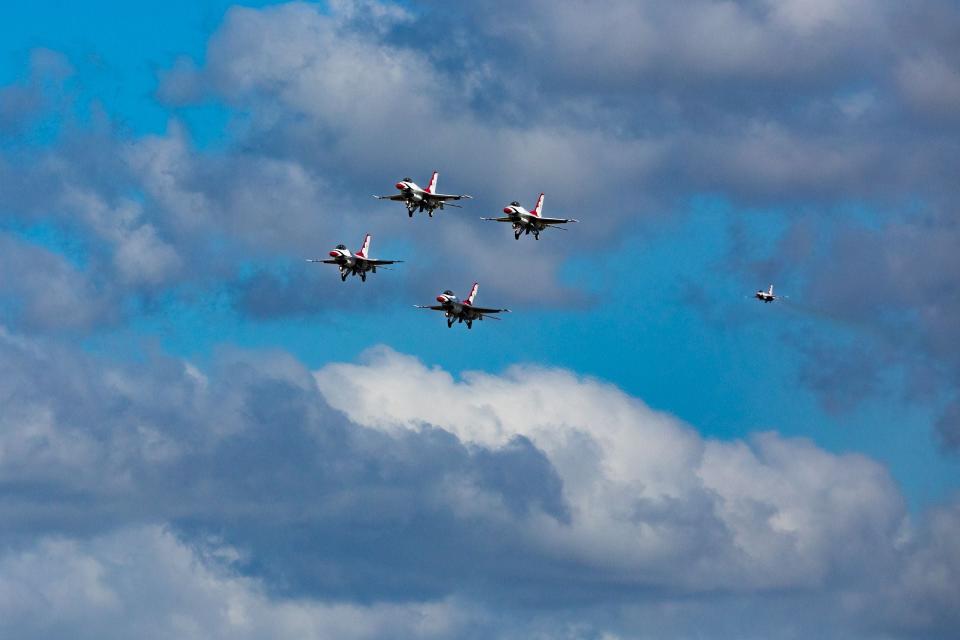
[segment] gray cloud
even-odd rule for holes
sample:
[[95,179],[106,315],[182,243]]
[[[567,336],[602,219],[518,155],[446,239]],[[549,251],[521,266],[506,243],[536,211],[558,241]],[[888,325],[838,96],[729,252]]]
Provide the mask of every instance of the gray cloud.
[[[821,348],[836,351],[835,359],[845,360],[842,377],[865,380],[876,378],[878,364],[888,371],[901,371],[904,375],[903,398],[935,406],[950,402],[960,376],[960,356],[954,319],[960,311],[957,276],[960,270],[954,247],[958,239],[955,209],[951,204],[937,217],[917,221],[907,220],[890,223],[879,228],[856,225],[841,229],[825,243],[825,259],[810,266],[803,296],[812,313],[863,336],[863,346],[851,350],[824,343]],[[840,384],[849,403],[867,397],[875,390],[889,389],[889,385],[868,385],[858,391]],[[813,385],[825,389],[834,386],[835,377],[813,359],[809,368],[817,369],[825,385]],[[951,438],[944,438],[949,449],[956,449]],[[949,417],[944,417],[939,424],[949,424]]]
[[[921,113],[923,91],[909,86],[916,60],[952,60],[948,27],[956,13],[948,4],[933,2],[911,5],[865,1],[842,2],[639,3],[612,3],[601,9],[574,4],[484,2],[457,8],[426,3],[403,9],[373,2],[379,17],[357,23],[358,5],[343,2],[324,15],[305,5],[232,11],[211,41],[203,65],[183,62],[162,79],[160,94],[173,104],[214,97],[253,115],[245,131],[248,143],[261,152],[288,158],[363,194],[387,176],[440,167],[468,189],[483,184],[473,208],[495,211],[500,203],[490,189],[502,191],[501,201],[542,189],[586,221],[575,230],[580,243],[608,243],[613,234],[629,235],[646,213],[673,210],[676,202],[700,192],[721,193],[741,204],[829,208],[852,201],[887,209],[953,192],[957,148]],[[566,236],[539,248],[540,261],[519,260],[514,268],[492,270],[489,261],[476,261],[469,271],[512,304],[508,275],[548,265],[535,284],[548,300],[575,302],[549,275],[572,245]],[[436,243],[433,234],[413,239],[451,263],[472,250],[487,256],[502,239],[465,225]],[[422,46],[414,35],[423,20],[448,33],[442,44]],[[835,278],[821,290],[837,304],[850,278]],[[918,43],[900,32],[941,34]],[[825,257],[810,264],[813,270],[832,268]],[[820,219],[826,227],[845,222]]]
[[60,253],[43,248],[11,234],[0,232],[0,270],[5,275],[0,282],[0,292],[3,296],[3,309],[5,318],[25,330],[53,331],[64,330],[84,331],[116,320],[120,313],[114,291],[91,281],[87,273],[70,262]]
[[237,551],[212,540],[207,553],[176,538],[169,530],[154,526],[132,527],[84,540],[47,536],[18,551],[5,549],[0,558],[0,630],[5,636],[23,638],[191,638],[347,638],[351,639],[394,638],[446,638],[478,621],[468,607],[449,602],[371,605],[303,600],[273,600],[258,581],[238,575],[230,568]]
[[[634,83],[664,83],[674,86],[711,84],[717,81],[760,80],[781,84],[835,81],[855,73],[868,54],[883,51],[888,22],[897,7],[892,3],[863,0],[830,3],[802,0],[787,2],[713,2],[702,0],[666,5],[650,1],[609,3],[601,12],[576,3],[559,7],[537,0],[518,5],[492,0],[460,9],[469,16],[468,24],[479,25],[481,33],[499,46],[510,42],[514,59],[533,75],[562,90],[563,81],[573,80],[572,90],[608,88],[632,92]],[[503,20],[512,10],[517,20]]]
[[[374,351],[363,363],[330,365],[312,375],[287,354],[223,352],[205,373],[183,361],[155,355],[136,365],[114,362],[6,333],[0,336],[0,395],[8,399],[0,423],[0,484],[2,500],[0,609],[4,622],[50,638],[74,626],[92,637],[106,627],[124,630],[155,615],[208,628],[234,607],[258,613],[231,619],[227,628],[259,638],[260,622],[302,606],[329,615],[371,607],[393,621],[425,607],[499,638],[536,631],[553,635],[572,625],[580,638],[607,632],[638,638],[645,632],[630,617],[651,607],[660,629],[679,628],[661,609],[680,598],[690,619],[742,628],[712,601],[719,596],[735,610],[756,611],[782,606],[784,615],[759,616],[758,629],[774,630],[801,601],[825,611],[823,633],[861,628],[854,610],[893,598],[924,600],[922,617],[909,607],[891,610],[880,629],[948,630],[955,627],[949,604],[958,579],[948,535],[954,521],[936,510],[913,524],[885,470],[864,456],[828,454],[808,442],[763,433],[748,441],[706,441],[686,426],[605,385],[556,370],[517,368],[502,375],[470,374],[461,380],[388,350]],[[127,606],[152,592],[161,613],[129,613]],[[43,595],[50,615],[36,617],[26,590]],[[930,573],[939,561],[949,568],[936,579]],[[380,625],[362,638],[391,634]],[[153,561],[169,565],[171,572],[151,570]],[[70,601],[57,596],[70,584]]]
[[45,49],[35,49],[30,55],[28,75],[23,82],[0,88],[0,133],[10,136],[14,136],[26,133],[44,113],[55,107],[62,90],[62,83],[74,72],[65,57],[56,52]]
[[[295,260],[373,230],[379,247],[408,246],[411,258],[391,284],[399,299],[416,300],[426,292],[480,280],[486,296],[513,307],[528,303],[533,291],[541,305],[573,306],[590,301],[556,278],[567,256],[583,246],[610,245],[699,192],[718,193],[741,205],[785,207],[796,224],[831,239],[810,260],[796,250],[774,267],[807,283],[811,310],[877,336],[906,335],[927,362],[906,358],[907,397],[929,383],[943,396],[956,386],[955,280],[956,180],[952,169],[960,156],[953,116],[957,10],[952,2],[895,3],[878,0],[766,2],[612,2],[600,9],[581,4],[490,2],[454,8],[434,3],[334,2],[326,12],[306,3],[230,11],[210,40],[203,61],[182,60],[161,75],[157,94],[172,111],[197,103],[215,104],[233,115],[225,148],[201,151],[175,119],[166,134],[131,138],[102,123],[86,134],[70,133],[49,152],[13,150],[0,163],[5,207],[16,216],[60,224],[88,243],[92,259],[84,274],[94,288],[110,289],[116,298],[148,299],[185,285],[208,290],[226,283],[240,311],[258,317],[315,313],[345,299],[336,279],[287,268]],[[443,188],[476,192],[477,200],[430,223],[407,220],[398,207],[368,198],[404,174],[424,175],[441,168]],[[515,198],[528,203],[541,189],[548,193],[548,211],[585,220],[571,232],[550,234],[531,252],[527,243],[510,243],[504,229],[474,220]],[[805,370],[802,377],[817,390],[872,365],[833,343],[810,350],[846,354],[851,365],[828,371]],[[37,77],[62,77],[67,68],[45,52],[36,56]],[[838,212],[851,202],[876,212],[866,224]],[[416,37],[425,20],[446,35],[438,44]],[[867,397],[882,385],[864,384],[842,394]],[[61,320],[36,320],[23,326],[57,325]]]
[[[63,227],[84,245],[83,266],[4,234],[6,314],[23,330],[87,329],[117,320],[123,301],[185,286],[230,287],[241,310],[256,317],[313,312],[346,299],[330,273],[283,270],[293,261],[374,230],[380,243],[410,242],[420,262],[397,276],[403,295],[479,278],[492,301],[516,296],[518,276],[548,304],[582,301],[555,280],[557,268],[576,245],[604,243],[637,229],[642,216],[707,189],[732,197],[738,204],[800,202],[826,207],[850,201],[921,208],[861,224],[816,217],[826,243],[800,229],[764,268],[788,274],[810,245],[819,252],[801,271],[811,310],[899,346],[878,352],[815,344],[810,354],[835,353],[829,367],[806,372],[806,383],[823,390],[880,362],[905,363],[916,386],[943,404],[957,379],[955,211],[957,145],[951,141],[956,11],[949,3],[925,2],[908,11],[883,2],[614,3],[607,6],[486,3],[466,7],[474,33],[454,26],[437,46],[417,39],[420,18],[444,31],[461,17],[444,6],[338,2],[327,13],[302,3],[263,10],[233,9],[212,39],[203,64],[184,59],[162,77],[158,95],[172,108],[210,101],[236,113],[225,149],[201,150],[175,121],[164,135],[129,137],[104,121],[45,150],[4,149],[0,165],[4,216]],[[653,626],[687,636],[708,627],[727,637],[850,634],[952,635],[958,576],[953,505],[911,521],[886,471],[864,456],[833,456],[808,443],[765,434],[747,442],[713,442],[615,390],[556,371],[523,370],[459,380],[388,352],[358,365],[333,365],[314,376],[288,355],[225,353],[206,371],[163,355],[125,366],[5,332],[0,338],[0,488],[1,565],[0,618],[40,636],[125,629],[116,618],[178,636],[350,635],[359,637],[513,635],[644,637]],[[424,174],[442,168],[442,186],[477,193],[470,209],[427,223],[368,197],[403,174]],[[514,198],[526,201],[547,190],[549,210],[585,219],[576,232],[543,239],[535,257],[496,228],[472,220]],[[60,103],[29,83],[1,92],[0,126],[17,132]],[[887,388],[869,375],[828,400],[840,403]],[[154,583],[134,581],[167,565],[129,552],[140,545],[174,566]],[[29,594],[40,593],[55,615],[45,627]],[[125,611],[145,598],[164,603],[159,615]],[[939,423],[945,445],[956,443],[952,408]],[[821,613],[807,627],[793,620],[800,607]],[[880,608],[878,625],[864,630],[856,619]],[[205,554],[230,554],[228,566],[205,564]],[[539,398],[567,399],[559,415]],[[237,601],[254,622],[230,618]],[[54,78],[67,68],[43,53]],[[412,620],[447,619],[425,630]],[[57,583],[82,596],[68,603]],[[350,602],[337,612],[314,603]]]
[[[749,202],[819,202],[913,197],[920,188],[942,189],[951,179],[939,169],[955,157],[955,149],[929,143],[936,132],[920,129],[897,95],[914,60],[948,59],[949,38],[932,38],[922,50],[897,37],[891,25],[908,24],[913,32],[934,29],[933,11],[905,10],[887,1],[714,3],[697,1],[664,7],[656,3],[614,3],[599,11],[576,5],[482,3],[456,9],[428,4],[405,7],[379,2],[339,2],[322,12],[307,3],[231,11],[211,38],[202,64],[184,59],[162,74],[158,94],[175,114],[178,106],[211,101],[236,114],[229,144],[221,151],[197,150],[185,129],[175,123],[164,136],[92,140],[40,159],[30,172],[9,171],[10,184],[28,184],[11,203],[19,210],[57,211],[105,244],[104,270],[139,292],[195,281],[235,280],[242,308],[262,313],[312,313],[323,298],[298,295],[305,277],[273,304],[255,279],[236,278],[236,262],[296,257],[367,231],[413,244],[424,267],[407,292],[436,288],[425,276],[438,265],[458,265],[453,279],[484,281],[485,289],[515,307],[527,298],[515,296],[514,275],[522,271],[547,304],[579,304],[582,298],[556,280],[556,268],[573,247],[630,235],[645,214],[674,209],[675,203],[701,191],[718,192]],[[540,190],[548,192],[550,212],[584,219],[572,234],[553,234],[532,253],[518,250],[505,257],[506,266],[463,257],[501,252],[505,230],[477,224],[476,215],[494,213],[509,199],[532,200]],[[425,174],[441,168],[443,185],[480,196],[466,210],[449,213],[427,232],[404,218],[398,208],[368,199],[403,174]],[[448,34],[441,46],[426,45],[413,36],[424,19]],[[129,192],[143,192],[145,200],[129,201]]]

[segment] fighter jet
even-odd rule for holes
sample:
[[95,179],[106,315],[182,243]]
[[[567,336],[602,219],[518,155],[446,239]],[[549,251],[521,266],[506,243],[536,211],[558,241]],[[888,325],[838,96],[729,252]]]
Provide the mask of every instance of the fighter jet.
[[765,303],[769,303],[779,299],[784,296],[774,296],[774,287],[771,283],[767,291],[759,290],[755,293],[755,298]]
[[408,177],[394,184],[399,193],[391,195],[374,195],[375,198],[404,202],[408,212],[408,216],[412,218],[415,211],[426,211],[431,218],[436,209],[443,210],[445,205],[459,208],[459,205],[451,204],[451,200],[471,199],[472,196],[464,194],[457,195],[437,193],[438,172],[434,171],[427,187],[423,189]]
[[544,194],[540,193],[534,211],[528,211],[516,201],[511,202],[508,206],[504,207],[503,211],[507,216],[495,218],[481,218],[485,220],[512,223],[514,232],[515,240],[519,240],[520,234],[528,235],[532,233],[537,241],[541,231],[548,227],[560,229],[563,228],[556,225],[579,221],[575,219],[547,218],[542,216]]
[[448,328],[452,327],[453,323],[466,323],[468,329],[472,329],[473,320],[482,320],[486,317],[499,320],[494,314],[504,312],[510,312],[510,309],[498,309],[478,307],[473,305],[479,285],[475,282],[468,297],[461,302],[452,291],[446,290],[435,298],[440,305],[429,306],[415,305],[416,308],[444,311]]
[[353,255],[344,244],[339,244],[329,252],[330,259],[308,259],[306,262],[330,264],[334,264],[339,266],[341,280],[345,281],[348,275],[359,275],[362,281],[366,282],[367,272],[376,273],[377,267],[402,262],[397,260],[381,260],[370,258],[369,253],[371,235],[367,234],[360,249]]

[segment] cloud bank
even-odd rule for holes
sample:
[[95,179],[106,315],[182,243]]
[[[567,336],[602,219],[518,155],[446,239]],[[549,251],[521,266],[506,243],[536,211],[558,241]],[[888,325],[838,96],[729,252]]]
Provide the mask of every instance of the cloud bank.
[[[827,453],[810,442],[763,431],[747,441],[706,440],[690,426],[652,409],[611,385],[554,369],[518,366],[499,375],[471,373],[459,378],[383,347],[373,350],[359,363],[330,364],[312,373],[285,353],[224,352],[206,372],[179,360],[154,355],[143,365],[121,365],[7,333],[0,340],[3,397],[8,398],[0,432],[0,482],[3,488],[0,564],[9,569],[0,592],[4,623],[44,638],[110,629],[118,635],[160,619],[156,633],[245,637],[320,637],[344,628],[348,637],[469,637],[471,627],[497,638],[576,627],[570,637],[592,637],[606,632],[642,638],[637,615],[666,632],[682,633],[667,611],[675,605],[698,621],[737,626],[728,612],[740,607],[757,612],[763,634],[789,621],[788,608],[802,602],[823,610],[832,624],[792,623],[791,629],[828,634],[870,634],[865,612],[893,600],[883,619],[867,618],[885,633],[914,632],[947,637],[954,626],[960,552],[950,535],[958,520],[956,504],[911,519],[886,469],[863,455]],[[160,608],[123,613],[146,593]],[[45,618],[34,615],[38,600],[50,609]]]

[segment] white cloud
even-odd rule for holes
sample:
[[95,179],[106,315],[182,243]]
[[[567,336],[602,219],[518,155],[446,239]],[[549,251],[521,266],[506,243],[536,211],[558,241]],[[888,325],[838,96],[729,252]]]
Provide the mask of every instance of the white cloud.
[[540,0],[519,3],[492,1],[473,3],[470,14],[487,37],[522,53],[523,63],[554,79],[575,77],[578,85],[585,82],[598,89],[627,88],[630,84],[655,78],[691,85],[722,79],[733,81],[748,79],[781,82],[800,79],[817,74],[830,75],[865,52],[883,50],[885,22],[890,19],[892,4],[881,0],[794,0],[732,1],[694,0],[664,4],[655,0],[619,0],[605,3],[602,8],[583,2],[556,3]]
[[[513,367],[501,376],[470,372],[459,382],[443,371],[382,348],[369,354],[364,364],[330,364],[316,373],[317,383],[329,402],[359,424],[389,431],[433,425],[450,431],[464,442],[496,448],[521,435],[543,450],[558,473],[573,516],[569,525],[545,518],[524,523],[527,535],[558,557],[572,558],[630,581],[678,586],[694,590],[816,587],[826,584],[852,564],[884,561],[905,517],[903,502],[885,469],[863,456],[829,454],[805,440],[788,440],[770,432],[745,443],[708,440],[672,416],[655,411],[609,384],[576,377],[568,372],[524,366]],[[673,570],[682,561],[685,571]]]
[[[915,138],[876,136],[877,121],[852,126],[866,107],[856,100],[810,118],[811,105],[828,104],[855,85],[879,105],[868,109],[871,119],[879,118],[888,97],[883,84],[850,76],[860,60],[880,60],[899,44],[879,37],[892,18],[888,2],[796,0],[789,2],[612,2],[599,9],[579,3],[484,3],[461,8],[465,15],[386,2],[335,2],[324,10],[303,2],[258,9],[233,7],[210,39],[203,63],[181,60],[162,76],[159,95],[173,106],[211,100],[232,116],[223,149],[197,150],[176,120],[166,134],[127,140],[95,139],[106,159],[55,149],[36,167],[9,175],[43,216],[54,215],[103,241],[110,256],[94,265],[94,275],[136,291],[237,277],[237,263],[299,258],[340,234],[363,235],[373,217],[381,234],[428,250],[405,270],[427,287],[425,274],[453,264],[451,278],[477,279],[507,305],[524,303],[513,285],[519,272],[547,304],[583,302],[557,278],[557,268],[573,249],[628,236],[643,213],[673,209],[676,199],[701,191],[761,199],[877,196],[877,190],[901,188],[914,174],[931,175],[930,146],[909,154],[895,141]],[[426,232],[407,223],[401,208],[368,198],[405,174],[424,175],[441,168],[441,184],[479,197]],[[527,202],[542,190],[548,192],[551,212],[584,220],[572,233],[556,233],[533,254],[520,242],[503,248],[504,228],[478,225],[474,215],[494,213],[512,198]],[[319,293],[301,276],[282,301],[262,299],[279,286],[243,283],[234,290],[261,300],[243,307],[263,314],[313,312],[332,292]],[[426,23],[436,25],[445,35],[437,46],[416,37]],[[890,152],[919,159],[914,172],[890,164]],[[123,187],[102,184],[101,175],[117,176]],[[501,261],[469,259],[497,252]]]
[[154,225],[144,220],[143,204],[132,199],[123,198],[116,202],[108,202],[98,191],[67,183],[64,187],[62,196],[59,204],[81,218],[91,230],[111,246],[117,275],[127,283],[135,285],[154,285],[164,283],[173,277],[181,266],[181,258],[173,246],[160,238]]
[[[585,128],[551,120],[535,125],[512,125],[475,109],[472,101],[493,98],[488,82],[477,87],[472,67],[451,71],[424,51],[396,44],[377,29],[358,28],[350,22],[351,11],[322,13],[310,5],[292,4],[261,10],[233,9],[210,42],[204,68],[174,70],[162,80],[163,87],[200,84],[232,103],[253,110],[252,131],[271,141],[297,148],[303,135],[319,142],[323,148],[291,149],[300,160],[336,179],[346,174],[373,177],[386,188],[405,171],[443,169],[442,179],[450,188],[484,194],[496,190],[496,200],[535,196],[537,190],[551,191],[560,199],[585,189],[596,194],[613,180],[641,180],[657,158],[661,146],[654,140],[622,136],[619,132]],[[516,95],[503,98],[512,104]]]
[[[0,396],[10,399],[0,417],[0,477],[7,486],[0,524],[0,635],[85,638],[148,637],[537,637],[589,638],[606,631],[630,639],[664,629],[724,628],[744,638],[743,618],[756,622],[756,638],[812,607],[820,615],[806,626],[819,638],[859,629],[863,611],[885,607],[878,629],[923,631],[956,628],[949,605],[960,581],[960,563],[952,535],[960,521],[950,508],[911,519],[885,469],[864,456],[832,454],[809,441],[762,433],[746,440],[715,441],[607,383],[552,369],[519,365],[499,375],[470,373],[458,378],[382,347],[357,364],[330,364],[312,374],[288,354],[222,353],[206,372],[182,361],[155,357],[131,367],[4,333],[0,338]],[[153,524],[168,525],[178,539]]]
[[231,549],[214,547],[201,555],[159,526],[141,526],[85,540],[46,536],[25,548],[7,549],[0,556],[0,636],[21,639],[59,637],[83,638],[206,639],[252,640],[261,638],[296,639],[453,638],[469,620],[469,614],[452,601],[402,604],[357,604],[271,598],[259,582],[236,574],[224,560],[237,556]]

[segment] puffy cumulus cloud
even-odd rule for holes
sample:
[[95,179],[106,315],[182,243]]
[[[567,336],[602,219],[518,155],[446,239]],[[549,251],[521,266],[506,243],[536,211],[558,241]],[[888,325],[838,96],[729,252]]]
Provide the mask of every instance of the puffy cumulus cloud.
[[[490,2],[454,8],[438,4],[334,3],[326,12],[306,4],[231,10],[211,40],[202,63],[183,60],[162,76],[159,95],[172,106],[207,100],[221,101],[246,115],[241,136],[247,148],[306,167],[309,174],[326,177],[333,191],[366,195],[373,184],[390,184],[386,177],[442,169],[441,184],[480,195],[470,206],[494,212],[509,198],[528,199],[539,189],[587,222],[576,233],[590,242],[602,242],[634,226],[645,212],[670,210],[677,200],[705,191],[733,196],[738,202],[834,204],[853,200],[890,205],[950,192],[954,180],[942,168],[956,163],[957,151],[914,110],[925,92],[911,86],[911,77],[928,83],[929,74],[912,72],[924,61],[952,61],[949,37],[911,38],[900,32],[938,34],[957,12],[933,0],[908,7],[879,0],[763,2],[612,2],[599,7],[582,3]],[[439,263],[459,265],[470,252],[490,253],[502,230],[463,225],[448,218],[442,240],[433,229],[410,240],[439,254]],[[508,270],[480,260],[463,277],[481,279],[510,304],[513,273],[538,271],[537,262],[507,253]],[[557,234],[540,252],[546,270],[535,278],[547,301],[579,302],[550,275],[571,247],[570,235]],[[304,285],[298,282],[274,304],[252,304],[253,308],[310,308],[294,294]],[[425,43],[422,37],[425,22],[444,34],[442,43]],[[262,292],[283,286],[254,287],[252,298],[263,302]],[[363,211],[385,211],[385,203],[370,203]],[[409,227],[389,227],[391,233],[405,234]]]
[[[904,543],[902,567],[895,578],[879,586],[880,596],[873,594],[853,593],[848,596],[851,610],[863,615],[870,623],[874,631],[886,625],[895,632],[909,637],[950,638],[955,636],[960,625],[960,614],[955,605],[960,597],[960,537],[956,534],[960,528],[960,504],[955,502],[938,508],[928,515],[915,535]],[[877,608],[877,601],[883,605]]]
[[[575,247],[625,237],[646,213],[672,210],[676,202],[702,191],[725,193],[745,202],[878,200],[916,197],[919,190],[944,190],[956,149],[931,142],[937,133],[919,125],[916,107],[927,103],[922,66],[934,63],[949,77],[951,41],[947,35],[928,38],[923,48],[908,43],[891,25],[908,25],[910,33],[938,33],[937,25],[949,24],[950,8],[909,10],[879,0],[765,2],[607,3],[602,7],[568,2],[559,7],[534,0],[521,3],[482,2],[461,7],[383,2],[292,3],[260,9],[232,8],[210,39],[203,61],[182,59],[161,74],[158,95],[174,117],[181,106],[212,102],[232,116],[223,148],[199,150],[175,119],[165,134],[140,137],[119,134],[107,124],[91,135],[69,134],[51,152],[8,156],[0,166],[8,208],[17,215],[52,218],[94,241],[101,255],[92,265],[94,279],[114,282],[136,297],[183,286],[230,282],[240,310],[260,316],[313,313],[335,298],[333,278],[315,282],[312,271],[282,273],[273,266],[369,231],[416,249],[421,269],[405,267],[405,295],[452,285],[429,277],[442,266],[453,280],[479,281],[506,305],[524,304],[514,285],[516,273],[524,273],[546,304],[577,305],[584,299],[557,279],[558,268]],[[504,249],[505,228],[476,223],[474,212],[495,213],[509,200],[532,201],[540,190],[547,192],[549,214],[582,218],[576,234],[551,233],[535,255],[516,242]],[[404,174],[424,176],[440,168],[442,189],[476,194],[466,209],[445,212],[442,224],[409,223],[398,206],[368,199]],[[443,37],[438,41],[422,37],[426,23]],[[253,276],[238,276],[240,264],[256,266]],[[502,260],[469,259],[497,252]]]
[[[55,304],[64,294],[50,296],[51,305],[32,325],[73,325],[92,330],[120,320],[125,315],[117,311],[141,296],[152,296],[188,278],[187,264],[199,261],[185,246],[179,246],[170,226],[142,196],[130,166],[123,159],[124,145],[105,124],[103,130],[65,133],[60,144],[38,149],[12,148],[0,153],[0,178],[4,185],[3,226],[12,229],[37,229],[42,241],[53,237],[49,251],[20,252],[7,260],[13,286],[27,292],[31,281],[54,269],[54,265],[63,264],[84,286],[68,285],[69,294],[78,299],[75,314],[58,313]],[[102,306],[106,300],[115,307],[98,314],[85,314],[86,307]],[[33,288],[31,295],[42,299],[44,290]],[[69,265],[64,255],[77,264]]]
[[[478,279],[510,304],[516,301],[510,285],[517,271],[529,273],[548,302],[576,299],[556,281],[553,268],[572,244],[568,235],[557,233],[542,248],[541,262],[515,247],[501,253],[505,229],[476,225],[475,212],[494,214],[508,201],[518,199],[531,204],[540,190],[550,193],[550,215],[588,217],[589,211],[615,204],[613,184],[626,186],[622,197],[641,199],[642,191],[637,185],[652,168],[661,152],[660,142],[555,119],[527,127],[491,117],[480,105],[492,89],[479,63],[466,62],[457,72],[444,68],[430,53],[396,40],[396,31],[413,27],[409,14],[395,13],[371,26],[356,22],[352,5],[337,5],[326,13],[311,5],[293,4],[262,10],[233,9],[210,42],[202,69],[181,64],[162,79],[160,96],[184,99],[177,87],[198,87],[253,115],[245,134],[245,145],[270,155],[295,160],[316,175],[328,176],[331,188],[354,196],[344,208],[365,216],[376,213],[379,224],[422,248],[421,261],[453,267],[464,280]],[[410,232],[411,226],[385,223],[386,218],[406,222],[398,205],[368,201],[370,192],[390,192],[396,178],[418,174],[421,183],[434,168],[441,170],[440,189],[477,195],[464,211],[447,212],[443,224],[449,229]],[[609,236],[622,220],[599,216],[580,230],[592,237]],[[507,265],[463,259],[472,254],[488,255],[497,249]]]
[[[68,533],[102,531],[125,523],[170,522],[185,532],[215,532],[251,554],[248,570],[262,575],[279,591],[371,599],[419,598],[452,592],[459,585],[493,577],[471,578],[478,563],[501,576],[510,570],[496,558],[521,551],[511,540],[489,545],[499,522],[534,516],[562,520],[569,517],[556,473],[541,451],[522,438],[493,450],[472,449],[443,431],[387,436],[355,426],[330,410],[305,368],[287,355],[224,354],[209,375],[179,360],[155,356],[138,366],[110,363],[5,333],[0,338],[0,397],[8,398],[0,423],[0,482],[10,489],[0,507],[0,538],[17,541],[43,532]],[[478,522],[458,516],[450,486],[500,508],[498,519]],[[475,545],[473,560],[464,563],[460,557]]]
[[41,247],[10,233],[0,233],[0,269],[5,274],[0,283],[3,302],[0,308],[6,320],[23,329],[46,331],[69,330],[86,330],[114,320],[120,313],[114,292],[91,281],[87,274],[57,252]]
[[280,157],[247,153],[203,153],[194,148],[188,134],[180,124],[173,120],[165,134],[144,137],[125,147],[123,157],[155,209],[152,214],[179,242],[195,251],[203,250],[202,237],[213,237],[240,247],[255,257],[272,256],[283,251],[304,251],[315,244],[315,237],[324,237],[333,231],[335,220],[331,210],[342,206],[328,182],[298,162]]
[[[839,71],[835,61],[842,60],[841,69],[850,75],[866,54],[879,51],[893,3],[870,0],[827,2],[816,0],[718,2],[707,0],[673,3],[614,1],[599,10],[586,2],[565,3],[562,7],[540,0],[516,4],[490,0],[473,4],[464,10],[486,35],[517,52],[516,61],[553,81],[573,78],[576,86],[633,91],[630,84],[654,78],[676,84],[721,80],[774,80],[777,84],[823,76],[834,78]],[[517,19],[505,20],[512,11]]]
[[[235,637],[356,634],[360,637],[595,637],[603,633],[642,638],[652,628],[689,635],[693,623],[774,637],[800,605],[825,612],[805,629],[825,637],[858,631],[857,612],[891,597],[917,597],[929,603],[920,619],[893,610],[881,629],[949,629],[955,624],[947,607],[958,578],[947,533],[956,525],[934,513],[914,523],[884,468],[863,456],[830,454],[807,442],[764,432],[747,441],[706,440],[690,427],[609,385],[558,370],[518,367],[499,375],[471,373],[460,379],[389,350],[376,350],[359,364],[332,364],[312,373],[286,354],[224,352],[204,372],[188,362],[153,355],[134,365],[105,360],[4,332],[0,337],[0,396],[6,399],[0,423],[0,543],[0,611],[4,622],[44,637],[129,631],[131,624],[166,634],[209,636],[218,624]],[[898,585],[892,596],[878,584]],[[759,619],[749,630],[737,621]]]
[[6,550],[0,556],[0,633],[9,638],[182,638],[186,639],[331,638],[361,639],[384,638],[444,638],[459,634],[471,616],[451,602],[364,605],[345,603],[272,599],[259,581],[238,575],[229,565],[236,552],[228,547],[212,546],[201,553],[159,526],[132,527],[85,540],[46,536],[26,547]]
[[[41,150],[14,149],[0,159],[0,178],[4,185],[4,225],[13,228],[45,227],[83,255],[82,265],[73,268],[89,290],[110,292],[109,296],[87,295],[82,287],[70,287],[72,296],[87,298],[72,316],[57,313],[54,306],[60,295],[44,300],[41,290],[33,290],[38,304],[24,328],[72,326],[92,329],[124,319],[116,308],[139,309],[141,301],[185,288],[204,291],[233,282],[239,307],[248,309],[247,299],[254,294],[249,279],[240,275],[243,269],[298,262],[297,287],[312,294],[289,313],[316,312],[344,294],[334,278],[317,277],[317,270],[303,267],[302,258],[319,254],[338,241],[359,242],[368,227],[368,221],[348,218],[342,226],[336,214],[346,209],[330,192],[325,181],[296,162],[264,156],[197,151],[182,127],[173,121],[167,133],[128,140],[106,123],[102,131],[65,134],[60,145]],[[53,249],[47,252],[22,251],[6,256],[10,274],[23,273],[23,277],[9,278],[6,287],[21,290],[65,260]],[[104,296],[116,307],[109,313],[85,314],[84,308],[104,302]],[[277,305],[269,315],[286,314],[288,308]]]
[[[652,410],[612,386],[575,377],[566,372],[516,366],[503,376],[470,374],[460,383],[444,371],[427,368],[413,359],[381,350],[365,365],[329,365],[316,374],[318,383],[330,402],[359,424],[389,430],[434,425],[454,433],[460,440],[497,447],[521,435],[543,450],[559,474],[572,516],[571,523],[546,520],[534,523],[529,535],[560,556],[638,584],[659,583],[691,590],[779,588],[822,585],[851,566],[885,562],[891,551],[889,544],[903,523],[902,502],[886,472],[874,462],[855,455],[833,456],[804,441],[785,440],[772,433],[759,435],[750,443],[705,440],[674,418]],[[674,571],[683,562],[684,572]]]
[[[833,28],[852,51],[879,40],[848,33],[873,30],[889,11],[869,12],[870,3],[850,2],[842,9],[823,6],[773,9],[744,4],[701,2],[676,4],[665,10],[657,3],[612,3],[601,10],[572,2],[559,7],[536,2],[502,5],[495,2],[454,10],[451,18],[440,6],[419,16],[400,11],[368,24],[359,24],[339,5],[324,13],[309,5],[293,4],[263,10],[233,9],[211,41],[202,67],[183,62],[164,75],[159,94],[174,104],[211,95],[254,114],[248,135],[255,145],[299,160],[320,171],[374,184],[408,166],[430,159],[420,170],[438,167],[484,186],[478,204],[500,208],[492,188],[503,189],[502,199],[522,196],[523,189],[541,189],[577,208],[602,209],[617,219],[611,225],[595,219],[581,233],[603,237],[639,213],[699,189],[727,189],[744,197],[769,197],[773,194],[868,195],[861,187],[897,176],[884,163],[889,147],[875,144],[876,121],[836,138],[850,127],[850,108],[840,99],[855,79],[833,80],[827,88],[805,88],[796,95],[796,79],[774,67],[767,82],[746,77],[744,91],[709,89],[710,102],[684,94],[691,73],[723,62],[725,54],[750,64],[807,64],[820,59],[812,75],[834,69],[836,56],[819,32]],[[463,42],[454,34],[443,47],[427,48],[409,45],[425,20],[457,35],[462,22],[480,26]],[[661,70],[674,63],[683,65],[678,86],[646,89],[646,71],[628,72],[634,63]],[[606,73],[629,84],[630,92],[612,101],[596,93],[598,79]],[[780,27],[756,26],[765,43],[755,50],[743,32],[755,21]],[[800,42],[805,50],[772,53],[763,49],[787,42]],[[523,60],[555,65],[555,74],[546,77]],[[650,46],[662,52],[651,61],[630,49]],[[806,27],[796,25],[798,15],[819,17]],[[635,203],[621,215],[623,199]],[[322,149],[304,140],[324,140]],[[576,82],[578,69],[588,80]],[[880,126],[895,126],[887,116]]]
[[58,205],[76,214],[86,227],[112,247],[112,268],[121,280],[129,284],[155,284],[167,281],[180,266],[180,259],[175,249],[159,237],[156,228],[150,223],[145,221],[141,204],[133,199],[121,198],[109,203],[100,193],[65,183]]

